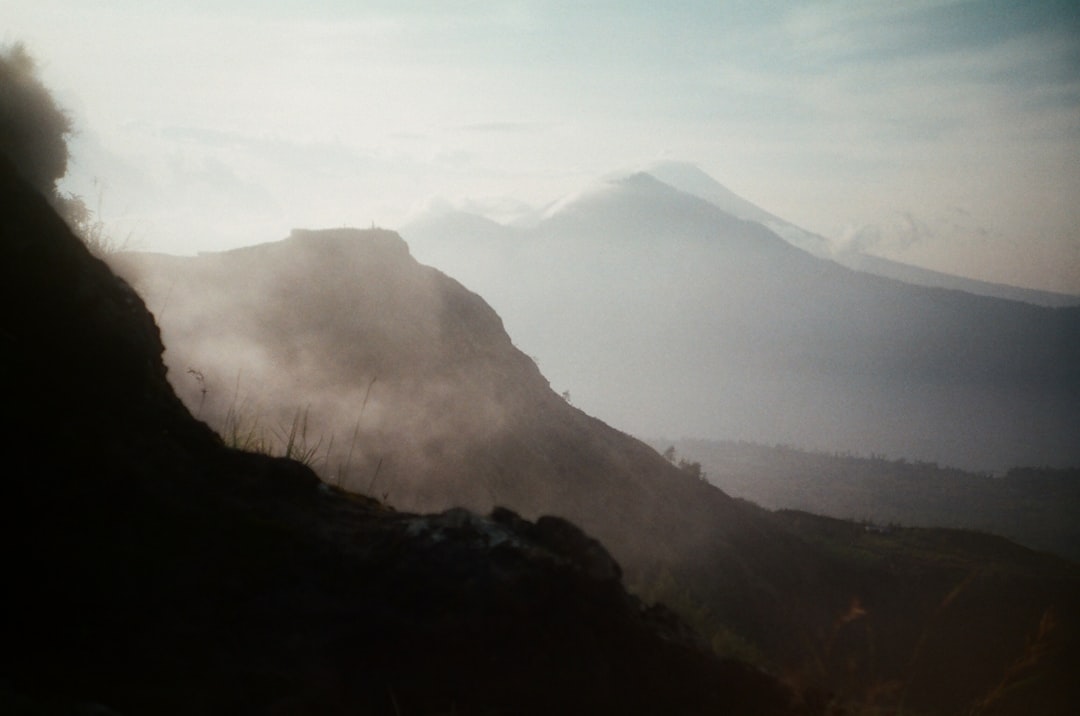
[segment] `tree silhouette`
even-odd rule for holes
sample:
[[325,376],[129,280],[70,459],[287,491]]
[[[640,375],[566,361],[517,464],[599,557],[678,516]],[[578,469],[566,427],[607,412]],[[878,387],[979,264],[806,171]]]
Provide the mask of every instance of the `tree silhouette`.
[[68,160],[67,139],[73,129],[71,119],[58,105],[37,76],[37,64],[20,42],[0,51],[0,151],[12,161],[22,176],[40,192],[58,205],[63,203],[56,193],[56,182],[66,173]]

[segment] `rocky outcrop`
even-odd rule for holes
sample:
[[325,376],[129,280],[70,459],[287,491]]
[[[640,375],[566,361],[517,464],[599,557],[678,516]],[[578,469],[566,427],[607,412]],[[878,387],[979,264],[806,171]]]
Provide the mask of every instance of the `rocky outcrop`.
[[84,248],[45,202],[4,165],[0,170],[0,311],[0,370],[4,383],[4,468],[0,541],[6,583],[0,652],[0,703],[39,713],[197,714],[793,713],[793,694],[773,679],[742,664],[712,658],[663,610],[644,607],[623,589],[618,565],[601,545],[561,518],[528,521],[505,509],[484,518],[460,509],[430,516],[399,513],[322,483],[301,463],[233,451],[183,407],[167,381],[158,329],[137,294]]

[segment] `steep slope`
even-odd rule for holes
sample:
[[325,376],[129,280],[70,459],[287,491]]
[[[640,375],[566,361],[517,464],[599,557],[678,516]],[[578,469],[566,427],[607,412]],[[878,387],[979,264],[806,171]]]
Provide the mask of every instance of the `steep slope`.
[[[0,373],[5,377],[2,551],[6,583],[0,654],[0,710],[9,713],[299,714],[546,713],[795,713],[791,692],[757,670],[706,656],[664,610],[645,609],[621,588],[618,567],[600,545],[563,519],[547,518],[531,523],[504,509],[484,519],[461,510],[425,517],[390,511],[378,503],[328,487],[301,463],[231,450],[184,408],[167,382],[159,331],[137,294],[83,247],[46,203],[0,160]],[[457,334],[459,350],[501,339]]]
[[1080,448],[1072,435],[1080,416],[1080,308],[1055,309],[911,285],[855,271],[795,249],[759,224],[738,220],[714,206],[644,175],[635,175],[575,198],[516,241],[498,271],[468,264],[474,246],[466,235],[405,232],[422,257],[443,241],[458,251],[443,248],[443,269],[466,281],[492,302],[523,349],[539,358],[548,378],[586,410],[633,434],[725,438],[902,456],[978,470],[1004,470],[1015,464],[1071,465],[1080,462]]
[[689,163],[670,161],[660,161],[646,166],[642,171],[677,190],[704,200],[731,215],[744,220],[760,223],[792,245],[820,257],[831,258],[833,253],[829,243],[824,237],[802,229],[776,216],[735,194],[697,167]]
[[[134,255],[118,257],[115,263],[143,290],[164,328],[172,377],[191,409],[227,428],[230,408],[260,414],[269,434],[287,431],[292,414],[306,408],[317,468],[350,489],[384,496],[400,509],[505,505],[531,518],[547,512],[578,522],[610,548],[639,594],[672,601],[720,650],[751,654],[802,683],[822,684],[864,703],[884,680],[902,684],[880,698],[950,713],[966,707],[997,685],[1048,608],[1056,608],[1064,645],[1075,644],[1076,577],[1074,568],[998,541],[972,537],[977,555],[994,555],[985,574],[968,541],[940,538],[934,550],[838,541],[737,501],[665,460],[645,445],[588,416],[552,391],[532,360],[513,347],[493,309],[452,279],[411,259],[403,240],[387,231],[297,231],[286,241],[192,258]],[[1076,654],[1063,647],[1039,669],[1046,701],[1056,708],[1075,696],[1060,675]],[[770,261],[805,255],[752,224],[727,219],[746,233],[734,238]],[[950,592],[967,579],[981,608],[949,611],[949,631],[922,637]],[[942,640],[964,633],[963,647],[977,655],[961,670],[935,654],[953,655]],[[851,611],[854,598],[864,606],[852,638],[837,642],[838,626]],[[927,673],[908,681],[906,671],[915,651]],[[874,633],[872,654],[867,652],[864,627]],[[599,378],[609,367],[593,365]]]
[[[695,165],[685,162],[664,160],[647,164],[640,171],[679,191],[702,199],[731,215],[744,220],[753,221],[768,226],[772,223],[779,223],[783,220],[739,196],[725,187]],[[819,241],[824,242],[824,238],[818,237]]]

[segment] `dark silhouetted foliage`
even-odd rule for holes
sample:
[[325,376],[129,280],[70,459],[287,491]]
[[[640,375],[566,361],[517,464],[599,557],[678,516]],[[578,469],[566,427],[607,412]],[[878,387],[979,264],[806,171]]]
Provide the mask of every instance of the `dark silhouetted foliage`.
[[72,120],[59,106],[37,76],[37,64],[22,44],[15,44],[0,51],[0,150],[8,156],[28,183],[51,199],[56,199],[56,183],[66,172],[68,160],[67,138],[72,132]]

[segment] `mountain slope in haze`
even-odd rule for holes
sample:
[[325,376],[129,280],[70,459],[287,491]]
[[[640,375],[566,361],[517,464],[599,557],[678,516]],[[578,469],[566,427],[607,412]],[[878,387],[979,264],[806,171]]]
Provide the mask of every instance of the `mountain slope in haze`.
[[925,269],[850,249],[837,249],[825,238],[794,225],[739,197],[694,165],[682,162],[664,161],[648,165],[642,170],[674,188],[702,199],[739,218],[760,223],[793,245],[820,257],[830,259],[852,269],[921,286],[963,291],[977,295],[1025,302],[1048,307],[1080,306],[1080,296],[1043,291],[981,281]]
[[[115,265],[146,295],[162,326],[171,378],[188,405],[230,437],[229,417],[247,411],[260,417],[270,439],[288,439],[291,416],[303,411],[313,463],[327,478],[353,491],[384,496],[398,509],[507,506],[530,519],[547,512],[577,522],[609,548],[638,594],[672,603],[718,650],[751,655],[793,682],[839,692],[843,701],[868,702],[883,682],[897,682],[887,700],[951,714],[982,698],[998,684],[1050,608],[1058,618],[1050,657],[1026,675],[1039,677],[1038,696],[1051,714],[1076,696],[1064,674],[1075,661],[1077,577],[1072,566],[989,537],[914,533],[898,544],[855,539],[843,531],[774,515],[725,494],[673,465],[640,442],[590,417],[553,391],[533,361],[513,346],[497,315],[484,301],[450,278],[413,260],[402,238],[384,231],[298,231],[284,241],[192,258],[131,254],[114,258]],[[728,218],[743,234],[731,239],[770,260],[798,251],[752,224]],[[972,601],[941,618],[939,605],[961,584]],[[958,647],[977,655],[960,669],[950,662]],[[914,653],[923,652],[916,675],[907,671]],[[921,637],[931,621],[949,628]],[[857,601],[861,616],[844,622]],[[872,654],[867,651],[866,630],[874,634]]]
[[[387,231],[295,231],[288,240],[194,258],[132,253],[111,258],[114,266],[132,281],[156,312],[169,348],[165,355],[177,390],[196,413],[226,430],[234,415],[241,426],[260,423],[271,440],[283,434],[299,409],[306,412],[310,441],[327,436],[313,456],[327,473],[354,489],[374,492],[411,509],[436,509],[452,503],[486,510],[513,497],[531,515],[570,510],[617,528],[629,521],[647,523],[646,514],[662,508],[666,477],[679,482],[684,477],[645,445],[582,413],[553,391],[533,360],[513,346],[497,314],[479,297],[439,272],[415,262],[401,238]],[[592,509],[586,502],[620,490],[628,482],[648,497],[623,506],[635,515]],[[567,490],[590,487],[570,501]],[[729,506],[735,504],[717,491],[715,499]]]
[[1051,308],[908,284],[852,270],[797,249],[760,224],[743,220],[641,173],[599,187],[557,207],[539,225],[509,233],[494,270],[490,263],[470,264],[496,240],[490,231],[482,243],[433,223],[405,229],[418,255],[478,290],[496,307],[520,347],[537,358],[557,391],[569,391],[576,404],[633,434],[691,436],[801,445],[814,449],[878,453],[996,472],[1018,464],[1070,465],[1080,462],[1074,427],[1080,420],[1080,308]]
[[821,257],[829,258],[833,254],[828,240],[821,236],[804,230],[770,213],[735,194],[697,167],[689,163],[670,161],[662,161],[649,164],[641,171],[678,190],[701,199],[738,218],[759,223],[766,227],[792,245]]
[[[458,509],[429,517],[403,513],[323,484],[302,463],[229,449],[205,424],[192,419],[166,380],[159,330],[137,294],[85,248],[39,195],[0,156],[0,339],[5,411],[2,546],[6,590],[0,649],[0,712],[24,714],[402,714],[699,713],[812,714],[790,689],[756,669],[707,655],[668,611],[644,607],[621,587],[618,566],[600,544],[566,521],[550,517],[531,523],[505,509],[483,518]],[[491,337],[457,334],[457,350],[485,344]]]
[[848,251],[837,253],[832,259],[852,269],[898,280],[915,285],[963,291],[972,294],[1028,303],[1048,307],[1075,307],[1080,305],[1080,296],[1070,295],[993,283],[955,276],[922,268],[861,252]]

